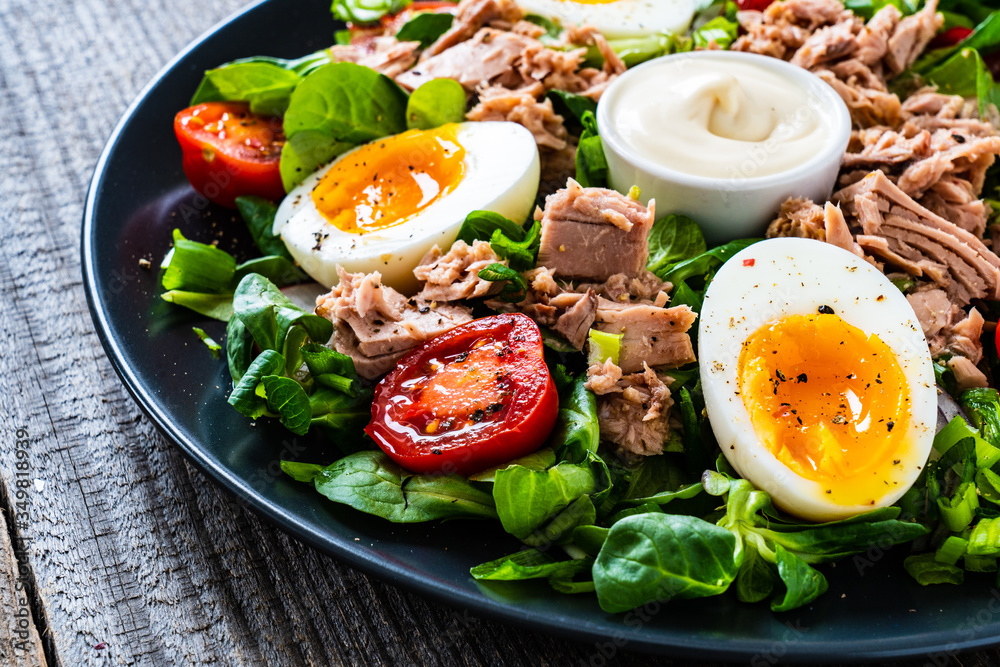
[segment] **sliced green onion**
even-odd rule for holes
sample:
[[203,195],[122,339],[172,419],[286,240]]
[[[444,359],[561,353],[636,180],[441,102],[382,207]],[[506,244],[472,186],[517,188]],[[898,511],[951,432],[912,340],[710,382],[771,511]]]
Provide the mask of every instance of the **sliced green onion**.
[[975,510],[979,508],[979,501],[975,485],[969,481],[960,485],[953,496],[949,498],[938,498],[937,502],[941,515],[941,520],[950,531],[959,532],[965,529],[971,523],[975,516]]
[[976,525],[969,536],[967,551],[968,555],[977,556],[995,556],[1000,554],[1000,519],[983,518]]
[[609,359],[616,365],[619,363],[621,342],[623,338],[623,334],[613,334],[599,331],[595,329],[591,329],[588,336],[589,343],[588,350],[588,364],[602,364]]
[[936,562],[954,566],[965,553],[968,545],[968,540],[962,538],[957,536],[950,536],[945,541],[938,549],[935,553],[934,556]]
[[964,571],[955,566],[937,562],[933,553],[928,553],[908,557],[904,562],[904,566],[908,573],[922,586],[945,583],[960,584],[964,581]]
[[236,268],[236,261],[230,254],[213,246],[185,239],[179,230],[174,229],[174,247],[162,279],[163,287],[167,290],[176,290],[216,294],[226,292],[231,292],[233,279]]
[[975,438],[979,436],[979,432],[968,424],[962,417],[957,416],[938,432],[934,439],[933,444],[934,449],[940,454],[944,454],[953,446],[963,439],[971,437]]

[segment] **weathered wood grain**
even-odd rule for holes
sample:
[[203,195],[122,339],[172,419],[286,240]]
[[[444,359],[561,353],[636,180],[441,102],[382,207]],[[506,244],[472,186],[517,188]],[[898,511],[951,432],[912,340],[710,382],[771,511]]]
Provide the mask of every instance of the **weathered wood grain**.
[[[91,665],[327,665],[604,665],[670,664],[621,651],[607,659],[595,648],[486,621],[465,611],[442,607],[351,570],[263,523],[193,470],[142,416],[115,376],[95,336],[80,284],[79,226],[87,182],[107,135],[130,100],[163,63],[191,39],[240,5],[240,0],[175,0],[170,3],[5,0],[0,6],[0,115],[5,124],[3,176],[0,180],[0,404],[0,497],[8,499],[15,479],[13,433],[21,426],[31,433],[32,511],[27,575],[37,586],[33,612],[49,633],[41,638],[32,624],[31,650],[21,656],[0,645],[0,665],[44,664]],[[6,618],[17,570],[4,520],[0,515],[0,605]],[[942,658],[937,664],[988,665],[1000,652]],[[8,638],[6,624],[0,622],[0,642]]]

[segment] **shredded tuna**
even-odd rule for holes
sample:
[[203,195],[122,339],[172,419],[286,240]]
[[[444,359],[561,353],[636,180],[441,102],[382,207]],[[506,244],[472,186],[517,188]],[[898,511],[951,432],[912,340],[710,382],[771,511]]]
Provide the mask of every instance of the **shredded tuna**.
[[673,402],[670,396],[669,385],[673,379],[655,373],[649,366],[643,365],[640,372],[623,376],[622,370],[609,361],[605,364],[592,366],[588,371],[588,386],[598,394],[598,419],[601,438],[616,445],[620,454],[646,456],[662,454],[664,445],[670,433],[669,415]]
[[592,290],[599,296],[611,301],[618,302],[650,301],[660,306],[664,305],[667,301],[667,294],[672,289],[672,285],[663,281],[649,271],[644,270],[634,277],[621,273],[610,276],[604,283],[586,283],[578,284],[574,289],[578,291]]
[[514,0],[462,0],[457,7],[455,18],[451,28],[426,49],[420,59],[425,60],[471,38],[483,27],[489,25],[505,28],[514,27],[523,18],[523,13]]
[[921,206],[894,184],[880,171],[875,171],[857,183],[834,194],[833,201],[840,203],[849,220],[857,242],[866,252],[879,260],[895,265],[917,278],[929,275],[946,291],[952,302],[962,308],[975,298],[996,299],[1000,294],[1000,260],[977,236]]
[[536,85],[522,90],[510,90],[495,85],[479,92],[479,103],[468,112],[467,119],[474,121],[510,121],[518,123],[531,131],[540,149],[556,151],[564,150],[569,146],[568,133],[565,127],[563,117],[554,112],[551,100],[547,99],[540,101],[535,97],[545,90]]
[[392,368],[397,360],[413,347],[472,319],[469,308],[452,305],[443,305],[418,299],[409,299],[382,283],[380,274],[350,274],[338,267],[340,282],[327,294],[317,298],[316,313],[333,321],[336,326],[334,342],[335,349],[352,357],[359,374],[369,379],[375,379]]
[[643,303],[629,304],[598,299],[594,328],[607,333],[623,335],[619,353],[619,366],[626,372],[637,372],[647,363],[651,366],[675,368],[694,362],[696,358],[689,331],[697,316],[687,305],[665,308]]
[[484,297],[498,292],[499,288],[496,283],[479,278],[478,272],[493,263],[507,264],[506,260],[501,260],[493,251],[488,242],[477,240],[470,246],[461,240],[457,240],[447,254],[442,255],[440,248],[436,245],[423,257],[420,263],[414,270],[415,277],[424,283],[422,290],[418,293],[417,298],[427,301],[449,302],[472,298]]
[[647,207],[615,191],[599,188],[584,188],[571,179],[567,188],[548,196],[541,221],[542,227],[538,263],[555,271],[564,278],[602,282],[619,273],[634,277],[644,271],[648,253],[648,234],[654,219],[654,202]]
[[391,36],[381,36],[373,38],[372,47],[365,48],[352,45],[338,45],[330,48],[329,53],[333,62],[351,62],[371,68],[391,78],[395,78],[412,67],[417,60],[417,52],[420,47],[420,42],[400,42]]
[[790,237],[809,238],[828,242],[863,257],[861,249],[854,240],[840,207],[829,203],[822,207],[807,199],[791,198],[782,203],[779,215],[771,224],[767,231],[767,238],[782,237]]

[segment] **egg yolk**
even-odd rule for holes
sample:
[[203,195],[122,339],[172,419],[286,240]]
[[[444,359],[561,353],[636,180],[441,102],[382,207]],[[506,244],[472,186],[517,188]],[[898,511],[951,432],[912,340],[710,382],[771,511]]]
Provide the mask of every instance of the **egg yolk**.
[[802,477],[819,483],[832,502],[844,505],[874,504],[896,485],[910,423],[910,394],[907,380],[893,352],[877,335],[868,335],[834,314],[790,315],[759,329],[744,342],[738,362],[739,389],[759,440],[780,462]]
[[465,151],[457,139],[457,124],[448,124],[432,130],[413,130],[365,145],[340,161],[327,172],[312,191],[312,200],[318,211],[332,224],[344,232],[361,234],[404,223],[453,190],[465,175]]

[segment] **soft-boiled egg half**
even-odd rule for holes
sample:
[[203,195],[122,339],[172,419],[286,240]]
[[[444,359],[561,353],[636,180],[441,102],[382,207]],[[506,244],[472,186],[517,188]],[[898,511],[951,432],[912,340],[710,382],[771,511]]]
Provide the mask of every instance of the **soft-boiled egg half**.
[[699,343],[700,372],[708,416],[723,453],[739,474],[770,494],[775,505],[787,513],[812,521],[832,521],[893,504],[911,487],[927,461],[935,434],[937,397],[931,359],[919,322],[902,293],[870,263],[838,247],[814,239],[782,238],[760,242],[741,251],[720,268],[707,291],[700,316]]
[[358,147],[306,178],[281,201],[274,222],[274,233],[281,236],[293,257],[314,280],[330,288],[338,282],[337,265],[352,273],[379,271],[385,283],[407,294],[416,291],[417,282],[411,271],[432,246],[450,247],[467,215],[474,210],[491,210],[519,223],[527,218],[534,204],[539,180],[539,155],[533,135],[520,124],[509,122],[472,122],[446,125],[430,130],[412,130]]
[[609,39],[639,37],[664,32],[683,34],[690,26],[695,10],[695,0],[517,0],[517,4],[527,13],[544,17],[565,27],[581,25],[593,26]]

